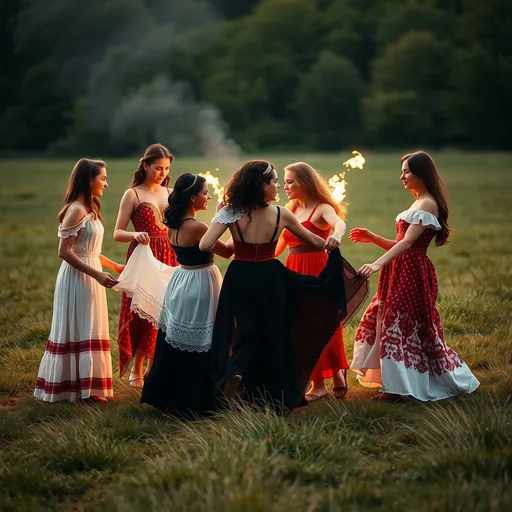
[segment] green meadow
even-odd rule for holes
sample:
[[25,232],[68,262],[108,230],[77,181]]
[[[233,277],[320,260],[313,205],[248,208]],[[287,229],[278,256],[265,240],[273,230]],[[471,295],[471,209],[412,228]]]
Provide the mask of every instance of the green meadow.
[[[116,341],[120,294],[108,290],[110,327],[115,376],[115,398],[105,406],[40,403],[31,397],[38,367],[50,329],[54,286],[60,261],[57,256],[57,219],[72,161],[36,159],[0,160],[0,510],[5,511],[202,511],[251,512],[395,510],[436,511],[500,511],[512,506],[512,202],[512,154],[432,153],[450,191],[450,222],[453,232],[449,245],[428,252],[436,267],[440,289],[438,305],[449,345],[460,353],[482,383],[474,394],[434,403],[378,403],[368,400],[375,391],[360,388],[350,374],[347,400],[325,399],[282,418],[269,411],[235,410],[221,413],[212,419],[193,422],[179,421],[139,404],[139,393],[118,377]],[[366,168],[347,173],[348,229],[361,225],[389,238],[394,237],[394,216],[409,206],[413,197],[400,185],[400,153],[368,153]],[[123,262],[128,245],[114,242],[112,237],[119,201],[139,159],[107,160],[109,187],[102,200],[105,229],[103,254]],[[269,156],[279,170],[292,161],[305,160],[328,176],[342,170],[340,162],[351,156],[347,154],[302,154]],[[178,157],[171,167],[171,181],[184,172],[218,171],[224,182],[237,164]],[[356,268],[382,254],[376,246],[351,243],[346,235],[341,247],[343,254]],[[344,332],[349,361],[358,317]],[[214,200],[202,218],[208,223],[215,211]],[[228,263],[217,257],[217,263],[223,272]],[[377,276],[371,277],[372,293],[376,291]]]

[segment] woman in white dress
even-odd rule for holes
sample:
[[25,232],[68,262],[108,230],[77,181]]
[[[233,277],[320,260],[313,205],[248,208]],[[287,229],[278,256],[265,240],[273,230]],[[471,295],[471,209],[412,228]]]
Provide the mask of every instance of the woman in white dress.
[[[218,240],[210,252],[202,252],[199,248],[199,242],[209,226],[195,219],[197,211],[206,210],[210,197],[206,180],[200,176],[188,173],[179,177],[169,198],[169,206],[164,213],[164,222],[167,226],[170,240],[180,266],[173,273],[167,286],[160,318],[154,360],[144,384],[141,401],[171,413],[185,415],[201,415],[213,409],[213,382],[210,376],[210,351],[215,318],[222,281],[220,271],[213,262],[214,253],[226,258],[231,257],[234,251],[232,244],[225,244]],[[153,294],[147,289],[145,294]]]
[[107,185],[106,162],[82,158],[77,162],[70,176],[63,207],[58,216],[60,224],[58,231],[59,241],[58,256],[64,260],[59,270],[56,283],[51,331],[39,369],[34,396],[48,402],[67,400],[73,402],[86,399],[102,402],[113,395],[113,389],[106,288],[112,288],[117,282],[109,273],[103,271],[103,266],[119,274],[125,267],[101,255],[104,228],[101,220],[99,199]]

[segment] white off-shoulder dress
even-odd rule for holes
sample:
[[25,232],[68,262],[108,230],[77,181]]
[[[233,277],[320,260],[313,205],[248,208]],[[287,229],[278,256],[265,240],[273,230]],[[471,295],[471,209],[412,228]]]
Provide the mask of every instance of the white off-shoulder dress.
[[[56,282],[51,330],[39,369],[34,396],[48,402],[54,402],[64,400],[73,401],[94,397],[113,397],[113,387],[106,289],[94,279],[63,261],[59,270]],[[65,229],[60,226],[58,232],[60,238],[76,237],[73,248],[78,257],[94,269],[101,271],[102,267],[99,256],[101,252],[104,230],[102,222],[89,212],[77,225]]]

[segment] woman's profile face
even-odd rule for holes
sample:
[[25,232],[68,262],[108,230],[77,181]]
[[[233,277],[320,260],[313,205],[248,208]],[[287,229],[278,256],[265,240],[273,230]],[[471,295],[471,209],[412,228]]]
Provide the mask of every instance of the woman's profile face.
[[279,190],[280,186],[278,180],[278,176],[276,170],[272,168],[270,182],[264,185],[264,200],[267,201],[272,202],[276,200],[277,191]]
[[401,173],[400,178],[405,189],[413,191],[418,189],[421,185],[421,180],[409,170],[408,160],[405,160],[402,165],[402,169]]

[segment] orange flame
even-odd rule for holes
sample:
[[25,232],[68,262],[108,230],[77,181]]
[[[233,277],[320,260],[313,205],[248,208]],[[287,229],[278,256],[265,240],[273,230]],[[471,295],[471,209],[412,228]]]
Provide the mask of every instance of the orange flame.
[[335,201],[340,204],[344,201],[346,194],[347,183],[345,179],[345,174],[354,168],[363,169],[366,160],[361,153],[357,151],[351,152],[354,156],[341,164],[347,169],[340,173],[334,175],[328,180],[328,184],[331,189],[331,193],[334,200]]
[[[212,186],[214,195],[217,196],[218,202],[222,202],[224,195],[224,187],[220,185],[220,181],[216,176],[212,175],[210,171],[205,172],[207,173],[199,173],[199,175],[205,179],[208,184]],[[215,170],[218,171],[218,168]]]

